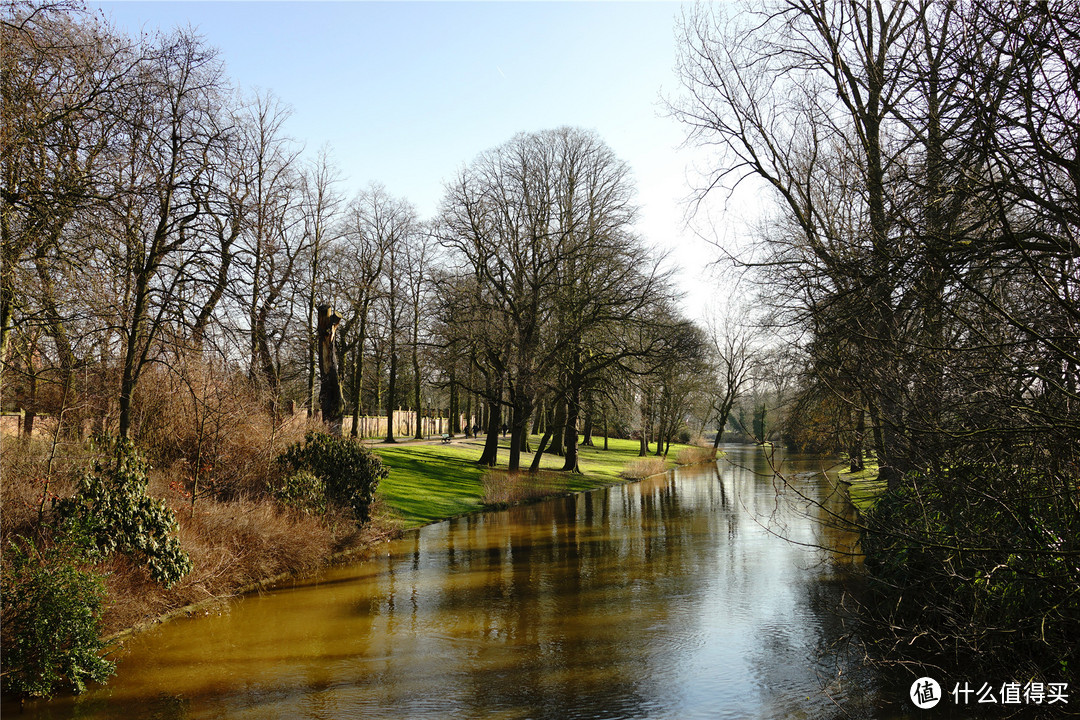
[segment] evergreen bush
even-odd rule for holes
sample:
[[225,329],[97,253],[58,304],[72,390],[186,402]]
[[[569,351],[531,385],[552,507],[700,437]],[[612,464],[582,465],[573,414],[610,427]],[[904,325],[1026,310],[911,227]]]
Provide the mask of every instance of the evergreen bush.
[[302,470],[291,474],[286,477],[281,487],[274,491],[274,497],[283,505],[314,515],[324,515],[327,509],[326,485],[323,480],[308,470]]
[[989,674],[1007,668],[1052,681],[1070,678],[1078,658],[1076,640],[1080,635],[1080,588],[1077,584],[1077,538],[1080,533],[1075,508],[1061,502],[1056,480],[1048,469],[958,462],[935,473],[913,473],[901,489],[884,494],[866,515],[862,543],[868,575],[868,608],[880,634],[870,633],[892,658],[893,648]]
[[61,690],[83,691],[89,681],[102,682],[114,672],[114,664],[101,656],[100,617],[106,593],[100,574],[83,568],[93,558],[92,545],[86,536],[77,530],[78,524],[70,524],[67,532],[58,533],[54,540],[37,547],[31,539],[19,536],[8,543],[2,579],[3,637],[5,690],[19,696],[48,697]]
[[155,581],[169,587],[189,572],[193,564],[175,536],[176,524],[175,516],[164,501],[147,496],[149,466],[130,440],[105,438],[106,460],[95,461],[93,469],[84,475],[74,497],[57,501],[56,509],[60,517],[73,519],[85,527],[96,551],[104,555],[119,551],[145,563]]
[[305,437],[305,442],[291,445],[278,459],[279,465],[288,473],[293,474],[303,471],[309,472],[323,482],[326,501],[331,504],[351,508],[358,525],[364,524],[369,518],[371,504],[379,482],[390,473],[383,465],[380,458],[352,439],[341,438],[318,432],[309,432]]

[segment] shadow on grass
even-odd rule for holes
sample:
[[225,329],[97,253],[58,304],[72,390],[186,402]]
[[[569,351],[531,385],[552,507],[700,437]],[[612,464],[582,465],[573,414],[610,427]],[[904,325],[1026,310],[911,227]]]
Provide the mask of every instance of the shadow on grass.
[[[475,464],[483,448],[473,443],[378,445],[371,447],[390,469],[390,476],[380,484],[379,493],[408,528],[479,510],[492,504],[490,484],[485,486],[484,475],[492,471],[505,471],[506,441],[500,445],[500,459],[504,462],[493,469]],[[621,474],[629,464],[638,460],[639,442],[631,440],[609,439],[609,450],[603,450],[603,439],[598,437],[596,446],[579,446],[579,465],[583,474],[563,474],[565,479],[554,494],[583,491],[627,481]],[[673,445],[667,461],[657,457],[650,465],[658,471],[674,466],[679,451],[687,447]],[[563,457],[545,455],[541,467],[545,471],[559,471],[563,463]],[[523,461],[531,461],[531,456],[523,456]]]

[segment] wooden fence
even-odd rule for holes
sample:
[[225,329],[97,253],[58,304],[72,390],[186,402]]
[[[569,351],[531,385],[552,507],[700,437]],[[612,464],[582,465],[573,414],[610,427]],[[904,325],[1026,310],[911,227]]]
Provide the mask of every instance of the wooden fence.
[[[27,411],[17,410],[0,413],[0,437],[23,437],[25,433]],[[426,438],[435,438],[450,432],[450,418],[434,412],[428,412],[420,417],[420,428],[422,436]],[[415,436],[416,416],[415,411],[399,409],[394,412],[394,434],[397,439],[408,439]],[[387,434],[387,415],[359,417],[361,438],[385,438]],[[33,418],[32,427],[32,437],[51,439],[56,429],[56,418],[48,415],[38,415]],[[301,422],[306,413],[304,407],[293,410],[291,421]],[[343,424],[343,434],[347,436],[351,433],[352,423],[352,415],[346,415]],[[90,424],[89,420],[83,419],[86,426],[83,436],[88,433]],[[467,419],[462,414],[460,427],[464,429]],[[69,423],[65,419],[65,427]]]

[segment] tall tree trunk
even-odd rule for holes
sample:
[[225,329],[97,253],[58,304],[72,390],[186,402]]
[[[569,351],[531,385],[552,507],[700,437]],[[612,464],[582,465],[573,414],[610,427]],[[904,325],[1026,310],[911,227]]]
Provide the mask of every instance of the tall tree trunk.
[[583,425],[583,436],[582,445],[590,447],[594,446],[593,436],[594,420],[593,406],[590,401],[586,406]]
[[540,467],[542,458],[548,443],[552,436],[552,430],[550,426],[545,432],[539,444],[529,469],[530,474],[538,471]]
[[607,409],[606,402],[602,407],[602,418],[604,433],[604,449],[605,451],[609,449],[609,429]]
[[459,388],[455,376],[455,372],[451,368],[449,382],[449,408],[450,418],[449,435],[454,436],[458,435],[462,432],[459,402]]
[[527,440],[528,426],[532,413],[532,403],[530,397],[523,397],[519,394],[512,406],[511,425],[511,436],[508,471],[513,472],[520,469],[520,456],[522,451],[527,448]]
[[661,413],[658,422],[656,434],[656,441],[657,447],[654,455],[658,457],[664,455],[664,441],[668,430],[667,426],[668,424],[662,412]]
[[74,369],[77,361],[70,339],[57,305],[55,294],[55,286],[52,278],[42,264],[38,264],[37,269],[40,282],[40,294],[46,322],[45,328],[47,333],[54,343],[56,347],[61,370],[61,384],[65,389],[72,386]]
[[498,445],[500,432],[501,412],[501,403],[489,398],[486,404],[488,417],[486,440],[484,450],[480,458],[477,462],[481,465],[492,466],[497,465]]
[[465,394],[466,402],[464,414],[464,434],[467,439],[473,436],[472,427],[473,420],[472,415],[472,393],[467,391]]
[[577,425],[581,410],[581,383],[579,377],[575,376],[571,379],[570,386],[566,395],[566,418],[564,432],[564,464],[561,470],[570,472],[579,473],[578,458],[578,438]]
[[125,333],[125,350],[120,389],[119,406],[119,426],[118,431],[121,438],[130,438],[133,396],[142,369],[141,354],[142,334],[148,298],[147,282],[148,270],[138,273],[134,295],[134,302],[130,323]]
[[727,397],[723,402],[717,414],[717,432],[713,444],[713,449],[716,450],[721,442],[723,434],[729,419],[734,400],[734,394],[729,392]]
[[363,434],[359,426],[363,415],[362,398],[364,371],[364,347],[366,339],[367,309],[367,301],[361,304],[361,314],[358,335],[355,345],[353,368],[353,421],[350,433],[351,437],[358,438]]
[[422,424],[422,410],[421,395],[420,368],[417,347],[414,343],[412,354],[412,365],[414,377],[414,391],[413,396],[415,411],[416,425],[414,435],[414,439],[423,439]]
[[852,437],[852,441],[849,449],[850,461],[850,473],[858,472],[864,470],[863,451],[863,437],[865,433],[865,412],[863,408],[859,407],[854,410],[855,414],[855,427]]
[[554,417],[551,428],[552,432],[551,444],[547,451],[550,454],[561,456],[565,456],[565,432],[567,413],[567,405],[565,397],[560,393],[555,400],[555,410]]
[[389,368],[388,383],[385,401],[385,405],[387,420],[387,432],[384,442],[389,443],[397,442],[394,436],[394,423],[397,374],[397,367],[396,344],[393,331],[391,329],[388,362]]
[[640,441],[639,457],[645,457],[649,451],[649,418],[651,411],[649,394],[645,394],[641,409],[641,418]]

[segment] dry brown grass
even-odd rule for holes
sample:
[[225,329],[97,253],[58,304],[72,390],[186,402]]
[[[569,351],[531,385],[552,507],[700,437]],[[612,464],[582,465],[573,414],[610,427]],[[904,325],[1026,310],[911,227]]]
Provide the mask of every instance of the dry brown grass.
[[[188,365],[169,372],[154,370],[142,380],[137,399],[137,442],[157,468],[151,471],[147,494],[165,499],[176,515],[180,544],[192,560],[193,570],[168,590],[153,581],[139,560],[117,554],[100,563],[111,600],[102,622],[107,636],[196,603],[233,596],[274,578],[308,573],[331,562],[338,553],[369,549],[400,533],[400,525],[379,502],[372,508],[373,520],[360,530],[349,512],[335,509],[320,518],[280,506],[270,496],[266,488],[277,472],[274,460],[288,445],[301,440],[310,425],[302,413],[274,422],[264,399],[248,391],[245,379],[204,366]],[[5,437],[0,452],[0,511],[4,536],[47,534],[51,503],[46,502],[43,524],[37,515],[45,477],[50,478],[49,491],[63,497],[72,495],[83,472],[92,464],[93,454],[86,443],[74,441],[55,445],[42,437],[30,441]],[[200,492],[192,505],[191,492],[196,468],[200,478]]]
[[178,536],[193,565],[192,571],[171,588],[165,589],[153,581],[142,567],[121,556],[110,558],[105,568],[109,573],[107,584],[112,603],[104,618],[105,632],[110,634],[173,610],[213,598],[227,598],[273,577],[306,573],[325,565],[335,552],[363,541],[363,533],[358,532],[353,521],[343,515],[319,518],[283,508],[268,499],[223,502],[200,499],[191,515],[189,506],[177,507]]
[[3,542],[17,534],[26,536],[33,535],[38,525],[38,516],[43,494],[45,493],[44,516],[47,520],[51,515],[51,497],[68,497],[74,492],[81,474],[91,461],[91,455],[79,442],[62,442],[55,445],[50,440],[37,438],[30,440],[14,437],[5,437],[0,444],[0,533]]
[[160,370],[140,384],[138,396],[138,443],[147,449],[155,465],[169,467],[190,485],[198,474],[200,488],[212,491],[217,497],[229,499],[263,494],[268,477],[274,472],[273,460],[290,444],[301,441],[309,425],[305,414],[272,417],[267,398],[252,390],[246,378],[233,372],[227,372],[205,363],[186,361],[169,370]]
[[678,465],[688,465],[708,462],[714,460],[716,456],[716,450],[710,446],[694,446],[681,449],[677,454],[675,460]]
[[372,520],[359,530],[352,516],[345,510],[332,510],[321,518],[283,507],[267,497],[226,501],[198,499],[192,512],[190,502],[164,472],[154,472],[150,484],[151,494],[165,497],[177,515],[179,540],[192,561],[193,570],[169,590],[154,582],[144,568],[121,556],[110,558],[103,569],[109,573],[106,583],[112,602],[104,617],[104,635],[110,635],[196,603],[217,599],[224,599],[249,591],[271,579],[307,574],[330,563],[336,555],[344,552],[361,553],[401,534],[401,523],[392,517],[379,499],[372,507]]
[[503,471],[494,470],[484,473],[481,479],[483,490],[483,503],[490,505],[510,505],[537,500],[566,491],[566,477],[559,473],[539,471],[535,473],[526,472],[510,473]]
[[655,457],[643,457],[632,462],[620,472],[620,476],[627,479],[640,479],[664,472],[665,470],[665,462],[663,458]]

